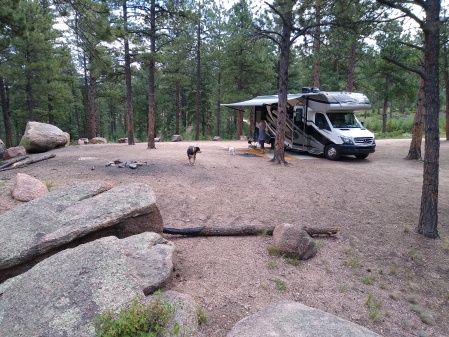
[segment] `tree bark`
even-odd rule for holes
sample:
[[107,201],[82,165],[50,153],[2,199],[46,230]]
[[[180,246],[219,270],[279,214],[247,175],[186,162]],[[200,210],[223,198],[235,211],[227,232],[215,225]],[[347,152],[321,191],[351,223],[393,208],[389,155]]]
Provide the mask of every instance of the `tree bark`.
[[382,132],[386,132],[387,115],[388,101],[388,97],[384,97],[384,100],[382,114]]
[[419,222],[417,228],[418,233],[430,238],[439,238],[438,227],[438,194],[439,172],[439,153],[440,143],[438,122],[440,101],[439,96],[439,65],[440,33],[440,22],[439,18],[440,14],[441,4],[440,0],[429,0],[424,3],[423,7],[426,13],[426,19],[423,23],[424,41],[424,62],[425,76],[424,80],[425,90],[425,104],[426,108],[425,123],[425,148],[423,178],[423,184]]
[[421,149],[423,130],[423,120],[425,113],[424,98],[425,100],[424,85],[424,80],[420,77],[418,84],[419,87],[417,97],[416,112],[414,118],[414,122],[413,129],[412,138],[408,155],[407,155],[406,159],[413,160],[422,160],[421,153]]

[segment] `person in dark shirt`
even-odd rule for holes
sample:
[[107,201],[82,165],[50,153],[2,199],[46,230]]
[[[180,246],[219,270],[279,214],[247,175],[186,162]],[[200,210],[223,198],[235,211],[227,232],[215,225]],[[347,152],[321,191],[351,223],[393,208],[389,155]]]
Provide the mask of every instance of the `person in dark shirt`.
[[267,135],[266,130],[266,126],[264,121],[260,121],[259,126],[259,136],[258,140],[261,148],[262,153],[265,153],[264,145],[266,138]]

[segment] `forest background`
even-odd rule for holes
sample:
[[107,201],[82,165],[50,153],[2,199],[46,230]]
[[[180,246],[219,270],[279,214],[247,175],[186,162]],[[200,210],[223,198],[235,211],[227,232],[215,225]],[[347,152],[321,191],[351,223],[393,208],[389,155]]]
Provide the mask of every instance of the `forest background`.
[[[242,0],[229,2],[174,0],[159,1],[121,0],[1,0],[0,27],[0,95],[2,109],[0,137],[8,147],[19,143],[27,122],[31,120],[53,124],[70,133],[72,139],[100,136],[112,141],[128,136],[146,142],[149,134],[167,141],[174,134],[181,134],[184,139],[212,139],[215,135],[227,139],[239,139],[241,135],[251,135],[248,113],[224,108],[220,104],[249,99],[256,95],[278,94],[279,46],[260,32],[281,32],[281,24],[275,13],[276,2],[270,7],[265,3]],[[322,90],[363,92],[370,98],[373,109],[360,116],[367,127],[379,137],[407,137],[412,133],[418,93],[418,75],[387,61],[393,59],[419,67],[422,61],[423,36],[409,17],[400,15],[375,1],[318,0],[298,2],[297,13],[301,16],[303,32],[291,49],[289,65],[288,92],[298,94],[303,86],[316,86]],[[447,22],[442,19],[441,36],[441,103],[448,112],[449,63]],[[440,117],[440,130],[448,139],[447,119]]]

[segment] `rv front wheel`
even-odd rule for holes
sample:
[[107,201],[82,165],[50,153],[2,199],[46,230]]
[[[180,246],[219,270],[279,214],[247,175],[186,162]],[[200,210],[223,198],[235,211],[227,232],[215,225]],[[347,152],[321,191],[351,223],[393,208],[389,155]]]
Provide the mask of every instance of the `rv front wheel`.
[[326,146],[324,153],[326,159],[333,160],[337,160],[340,158],[340,154],[338,150],[334,144],[330,144]]

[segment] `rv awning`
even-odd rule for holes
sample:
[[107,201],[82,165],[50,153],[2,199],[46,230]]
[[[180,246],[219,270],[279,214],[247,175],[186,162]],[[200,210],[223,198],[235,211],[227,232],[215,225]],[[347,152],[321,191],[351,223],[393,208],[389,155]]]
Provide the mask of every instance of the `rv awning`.
[[[233,107],[254,106],[262,106],[264,105],[278,103],[278,95],[268,95],[266,96],[258,96],[250,100],[239,102],[233,103],[221,104],[222,106]],[[303,96],[303,94],[289,94],[288,96],[288,100],[294,99]]]
[[[363,94],[358,93],[336,92],[319,92],[317,93],[289,94],[287,100],[288,105],[293,106],[299,103],[303,103],[307,100],[307,105],[315,111],[330,112],[334,111],[334,112],[346,110],[356,111],[357,110],[368,110],[372,108],[367,97]],[[258,96],[250,100],[233,103],[222,104],[220,105],[236,109],[240,107],[251,106],[260,106],[278,103],[278,95],[269,95],[265,96]]]

